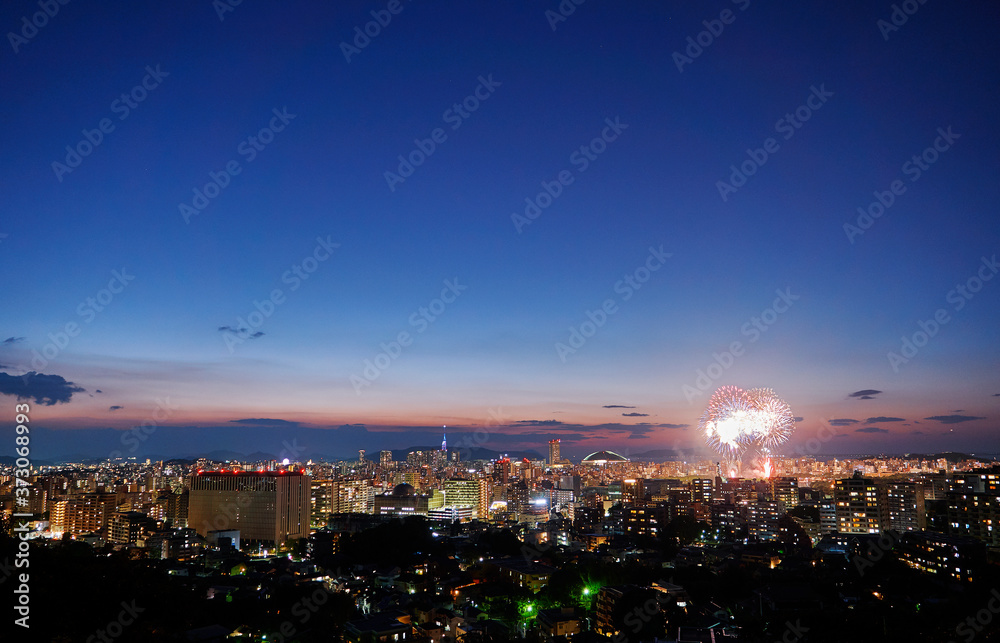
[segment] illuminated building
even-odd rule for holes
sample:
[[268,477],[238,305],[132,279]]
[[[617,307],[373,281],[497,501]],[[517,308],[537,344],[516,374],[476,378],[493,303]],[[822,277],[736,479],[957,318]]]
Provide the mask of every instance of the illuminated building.
[[207,471],[191,476],[190,483],[189,525],[205,538],[213,530],[240,530],[240,541],[266,544],[278,544],[289,540],[308,536],[310,529],[310,477],[298,472],[269,471],[257,472],[225,472]]
[[900,558],[910,566],[921,571],[950,577],[960,581],[972,581],[976,579],[986,563],[986,545],[977,539],[959,536],[929,532],[910,532],[903,535],[898,545]]
[[470,506],[474,508],[476,518],[486,519],[488,514],[488,508],[491,498],[489,481],[485,479],[475,479],[471,480],[445,480],[444,487],[445,503],[450,506]]
[[621,455],[610,451],[600,451],[587,455],[580,464],[600,467],[612,464],[627,463],[628,459]]
[[784,503],[776,501],[758,501],[747,505],[747,523],[749,536],[761,541],[778,539],[779,528],[778,524],[780,517],[786,513]]
[[690,486],[691,496],[691,500],[694,502],[711,503],[713,494],[713,480],[709,478],[696,478],[691,480]]
[[401,516],[414,515],[428,515],[429,510],[443,507],[444,497],[438,490],[430,495],[419,495],[412,485],[403,483],[395,487],[392,491],[374,497],[374,514],[379,515]]
[[798,506],[799,502],[799,496],[798,479],[794,477],[774,477],[769,480],[772,499],[784,503],[786,507],[790,508]]
[[381,450],[380,453],[380,466],[383,468],[392,468],[394,464],[392,455],[392,451],[388,450]]
[[561,459],[560,448],[560,439],[553,439],[548,441],[548,463],[550,466],[559,464]]
[[885,488],[871,479],[856,474],[854,477],[835,481],[834,490],[834,498],[838,532],[848,534],[877,534],[886,530],[889,524]]
[[899,532],[910,531],[918,531],[926,528],[926,518],[923,486],[919,483],[909,482],[894,482],[886,484],[886,497],[889,520],[888,528]]

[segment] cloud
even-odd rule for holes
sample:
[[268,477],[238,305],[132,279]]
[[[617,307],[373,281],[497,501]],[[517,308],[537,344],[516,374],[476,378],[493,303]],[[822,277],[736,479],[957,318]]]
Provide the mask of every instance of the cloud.
[[250,425],[275,426],[280,426],[295,427],[300,425],[300,422],[288,421],[282,419],[262,418],[249,418],[245,419],[230,420],[231,423]]
[[919,430],[915,430],[910,432],[911,435],[924,435],[924,432]]
[[0,342],[0,345],[10,345],[22,342],[26,340],[26,337],[16,337],[12,336]]
[[868,395],[858,398],[861,399],[866,400],[875,399],[875,397],[873,396],[866,396]]
[[946,415],[944,416],[933,416],[924,418],[927,420],[935,420],[943,424],[955,424],[963,422],[984,419],[984,417],[961,415]]
[[996,393],[998,394],[993,394],[994,397],[1000,397],[1000,393]]
[[111,412],[119,410],[124,409],[124,406],[118,405],[111,405],[108,410]]
[[614,409],[620,408],[625,409],[632,409],[636,408],[635,406],[621,405],[614,404],[612,405],[605,405],[601,408]]
[[883,391],[871,389],[864,389],[849,394],[848,397],[851,397],[865,399],[871,399],[871,397],[881,393]]
[[634,427],[630,434],[627,437],[627,439],[645,439],[650,437],[649,433],[653,432],[653,427],[643,425]]
[[634,412],[630,412],[632,413],[623,413],[622,416],[625,417],[647,417],[650,415],[649,414]]
[[562,422],[557,420],[522,420],[514,422],[514,424],[522,426],[556,426],[566,424]]
[[103,394],[103,391],[99,389],[97,389],[96,388],[95,393],[99,394]]
[[251,333],[249,329],[245,328],[238,328],[230,326],[221,326],[216,330],[226,333],[234,333],[245,339],[255,339],[263,336],[266,334],[261,331]]
[[0,373],[0,394],[11,395],[15,396],[19,399],[34,399],[36,403],[47,406],[51,406],[60,403],[66,403],[70,401],[74,393],[86,391],[85,389],[65,380],[62,376],[38,373],[31,371],[23,375],[15,377],[6,373]]
[[859,423],[859,421],[855,419],[845,418],[831,419],[828,423],[832,426],[841,427]]
[[866,419],[865,424],[871,424],[889,422],[903,422],[906,420],[904,418],[892,417],[880,416],[875,417],[870,417]]
[[889,429],[883,429],[878,427],[870,426],[859,428],[854,432],[869,433],[889,433]]
[[801,422],[805,419],[804,418],[800,416],[797,416],[793,418],[794,422]]
[[670,429],[685,429],[689,427],[689,424],[672,424],[666,423],[668,424],[661,424],[657,426]]

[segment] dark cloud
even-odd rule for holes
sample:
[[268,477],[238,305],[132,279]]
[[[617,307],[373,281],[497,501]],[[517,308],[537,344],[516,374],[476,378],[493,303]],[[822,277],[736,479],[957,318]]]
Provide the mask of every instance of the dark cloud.
[[873,396],[863,396],[858,399],[861,399],[866,400],[875,399],[875,397]]
[[621,405],[613,404],[615,405],[604,405],[603,408],[611,409],[615,409],[619,408],[624,409],[632,409],[636,408],[635,406]]
[[984,417],[961,415],[947,415],[945,416],[933,416],[924,418],[927,420],[935,420],[943,424],[955,424],[963,422],[984,419]]
[[514,424],[522,426],[554,426],[563,425],[564,423],[560,421],[556,420],[522,420],[514,422]]
[[915,430],[910,432],[911,435],[924,435],[924,432],[919,430]]
[[96,388],[95,393],[99,394],[103,394],[103,391],[99,389],[97,389]]
[[625,417],[647,417],[650,415],[649,414],[634,412],[630,412],[632,413],[623,413],[622,416]]
[[261,331],[251,333],[249,329],[245,328],[239,328],[228,326],[221,326],[216,330],[223,332],[232,333],[246,339],[255,339],[263,336],[266,334]]
[[22,342],[26,340],[26,337],[16,337],[12,336],[0,342],[0,344],[5,345],[10,345]]
[[848,394],[849,397],[864,399],[873,399],[873,395],[874,396],[881,393],[882,391],[870,389],[865,389]]
[[952,413],[961,413],[965,410],[961,409],[956,409],[958,410],[953,410]]
[[66,403],[70,401],[74,393],[84,392],[85,389],[65,380],[62,376],[38,373],[31,371],[21,376],[13,376],[6,373],[0,373],[0,394],[15,396],[19,399],[34,399],[36,403],[47,406],[51,406],[60,403]]
[[805,419],[804,418],[800,416],[797,416],[793,418],[794,422],[801,422]]
[[124,406],[118,405],[111,405],[108,410],[112,412],[115,411],[119,410],[124,409]]
[[668,423],[666,424],[661,424],[657,426],[670,429],[685,429],[689,427],[689,424],[672,424]]
[[889,430],[873,426],[867,426],[865,427],[859,428],[854,432],[869,433],[889,433]]
[[859,423],[859,421],[855,419],[845,418],[831,419],[828,423],[832,426],[841,427]]
[[288,421],[282,419],[264,418],[249,418],[245,419],[230,420],[231,423],[250,425],[275,426],[285,426],[290,427],[299,426],[300,422]]
[[906,420],[904,418],[892,417],[880,416],[875,417],[870,417],[864,422],[867,424],[871,424],[889,422],[903,422]]
[[653,428],[649,426],[635,426],[626,439],[645,439],[651,437],[649,434],[653,432]]
[[1000,397],[1000,393],[996,393],[998,394],[993,394],[993,396],[998,397]]

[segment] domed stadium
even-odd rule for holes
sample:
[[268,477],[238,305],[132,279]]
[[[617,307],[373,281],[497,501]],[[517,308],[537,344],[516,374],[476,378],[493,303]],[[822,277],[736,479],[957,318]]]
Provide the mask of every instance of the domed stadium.
[[581,464],[586,464],[598,466],[609,464],[621,463],[630,461],[626,457],[611,451],[598,451],[587,456],[582,460]]
[[393,489],[392,494],[393,497],[410,497],[415,495],[415,490],[413,486],[407,483],[403,483],[398,485]]

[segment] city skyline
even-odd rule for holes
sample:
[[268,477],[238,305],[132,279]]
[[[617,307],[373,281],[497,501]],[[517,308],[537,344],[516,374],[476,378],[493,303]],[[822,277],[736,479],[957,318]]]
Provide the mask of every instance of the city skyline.
[[[0,322],[0,399],[33,403],[38,458],[214,450],[279,452],[290,438],[332,455],[436,443],[445,423],[455,443],[486,429],[489,450],[544,449],[552,437],[574,458],[602,449],[636,453],[665,449],[708,453],[695,427],[712,391],[721,386],[772,387],[800,418],[787,450],[805,449],[829,421],[840,430],[815,453],[994,452],[1000,401],[996,206],[997,7],[924,5],[898,25],[890,6],[809,6],[792,12],[741,0],[712,7],[635,7],[628,11],[587,3],[564,16],[545,8],[399,4],[396,12],[367,3],[265,7],[189,3],[170,7],[60,5],[58,15],[25,36],[18,7],[3,9],[10,47],[3,79],[20,92],[6,101],[2,201],[11,215],[0,231],[0,268],[10,275]],[[120,439],[155,426],[132,452]],[[302,440],[308,429],[331,432],[321,440]],[[114,42],[114,55],[85,43]]]

